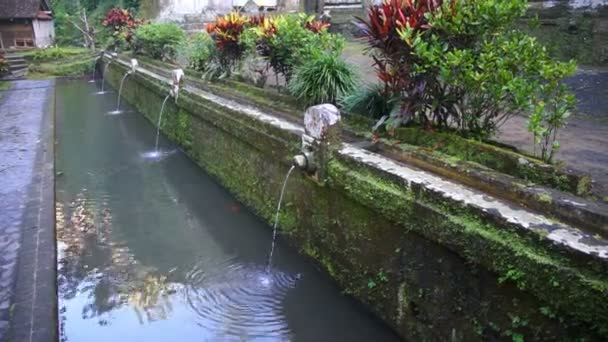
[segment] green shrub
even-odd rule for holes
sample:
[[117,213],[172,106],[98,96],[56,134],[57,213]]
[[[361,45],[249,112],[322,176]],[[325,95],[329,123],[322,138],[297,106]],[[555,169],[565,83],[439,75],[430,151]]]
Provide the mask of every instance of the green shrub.
[[[370,6],[367,22],[359,18],[359,24],[374,55],[375,66],[380,79],[391,93],[401,101],[399,108],[392,113],[386,125],[394,127],[413,120],[424,127],[433,126],[448,130],[456,129],[462,135],[482,139],[490,138],[503,123],[513,115],[534,112],[535,116],[529,127],[535,136],[535,140],[545,146],[558,146],[553,143],[556,130],[563,126],[572,102],[566,90],[559,85],[562,78],[574,72],[574,63],[559,63],[551,59],[542,45],[535,39],[515,29],[515,22],[528,9],[526,0],[422,0],[414,2],[407,0],[386,0],[383,6]],[[546,147],[547,153],[542,153],[545,160],[550,160],[551,154]],[[551,142],[542,142],[550,135]]]
[[31,57],[34,62],[45,62],[66,59],[80,55],[90,53],[90,50],[85,49],[81,48],[59,47],[35,50]]
[[294,76],[290,81],[288,86],[291,93],[307,105],[314,105],[324,103],[335,103],[339,97],[351,91],[355,85],[355,76],[351,67],[336,54],[321,54],[315,56],[298,67],[296,69]]
[[379,119],[384,116],[390,114],[393,110],[395,106],[395,101],[387,97],[387,92],[383,84],[376,84],[370,86],[358,87],[351,92],[347,94],[340,99],[340,105],[347,112],[364,116],[367,116],[374,119]]
[[228,63],[222,52],[218,50],[216,41],[207,33],[198,33],[188,40],[183,54],[188,58],[188,68],[202,72],[202,77],[209,80],[218,79],[223,79],[228,77],[235,73],[240,66],[239,58]]
[[109,36],[107,40],[108,48],[117,51],[133,48],[134,43],[133,39],[135,31],[142,25],[144,24],[144,21],[140,19],[135,19],[134,14],[131,10],[117,7],[113,7],[107,11],[103,20],[102,24],[106,29],[104,30]]
[[338,35],[328,33],[326,24],[319,24],[312,16],[300,15],[282,15],[274,17],[263,17],[256,20],[256,24],[244,33],[242,39],[255,53],[267,60],[276,75],[283,75],[288,83],[296,68],[320,54],[327,53],[339,54],[342,50],[344,45],[344,39]]
[[541,96],[533,105],[532,113],[529,118],[527,130],[532,133],[534,138],[534,152],[544,160],[552,163],[554,154],[559,150],[560,145],[557,139],[557,132],[566,125],[568,118],[576,103],[575,98],[567,89],[566,85],[560,83],[559,80],[568,75],[573,74],[575,67],[574,63],[564,64],[561,63],[557,64],[546,64],[542,72],[548,81],[539,85],[539,92]]
[[140,26],[135,32],[135,41],[134,45],[137,53],[144,53],[154,58],[161,59],[175,59],[179,46],[185,41],[185,33],[180,27],[173,23],[155,23]]
[[198,71],[205,71],[206,65],[212,61],[217,53],[216,50],[216,44],[207,33],[198,33],[188,40],[185,54],[188,60],[189,67]]
[[246,46],[241,37],[243,33],[251,22],[249,18],[237,12],[232,12],[224,16],[218,16],[214,22],[207,24],[206,29],[216,45],[216,53],[208,68],[207,74],[217,75],[220,74],[228,76],[232,73],[233,69],[238,69],[246,51]]
[[89,57],[67,63],[51,63],[31,64],[28,68],[29,73],[44,74],[39,76],[75,77],[79,77],[91,74],[94,70],[95,67],[96,57]]

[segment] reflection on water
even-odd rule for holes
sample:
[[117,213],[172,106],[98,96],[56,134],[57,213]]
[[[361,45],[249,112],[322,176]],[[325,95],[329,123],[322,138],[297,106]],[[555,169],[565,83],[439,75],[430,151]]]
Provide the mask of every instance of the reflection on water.
[[192,309],[198,316],[198,323],[207,330],[209,334],[217,338],[228,337],[250,338],[271,337],[281,340],[289,339],[290,333],[286,318],[282,311],[282,303],[289,290],[296,286],[297,276],[288,274],[275,270],[267,272],[265,268],[254,265],[247,266],[231,263],[224,265],[207,265],[203,263],[194,268],[188,275],[184,292],[185,298]]
[[235,200],[165,139],[161,139],[161,151],[170,151],[152,162],[142,157],[154,145],[155,128],[134,110],[118,116],[105,116],[115,102],[115,94],[103,97],[92,95],[95,85],[82,81],[61,83],[57,89],[57,170],[63,173],[56,183],[57,215],[59,312],[62,341],[349,341],[389,341],[398,339],[384,325],[372,318],[355,303],[342,295],[332,283],[279,241],[271,271],[265,271],[271,229],[237,204]]
[[161,160],[175,152],[177,151],[175,150],[166,151],[160,150],[150,150],[152,151],[148,151],[141,154],[142,158],[152,160]]

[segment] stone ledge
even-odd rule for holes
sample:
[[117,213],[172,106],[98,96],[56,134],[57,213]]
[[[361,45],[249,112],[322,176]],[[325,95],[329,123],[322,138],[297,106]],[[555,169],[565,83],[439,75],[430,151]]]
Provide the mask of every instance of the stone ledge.
[[[550,218],[554,218],[570,225],[602,235],[608,235],[608,204],[598,201],[591,200],[530,182],[492,169],[476,163],[452,158],[439,152],[429,150],[421,146],[402,144],[394,145],[391,140],[381,139],[379,143],[366,149],[379,152],[383,155],[393,159],[408,163],[425,170],[467,185],[502,199],[516,203]],[[296,120],[301,120],[301,115],[297,114],[296,109],[288,107],[283,96],[272,95],[269,100],[275,101],[271,106],[267,103],[255,103],[259,98],[259,94],[254,95],[254,102],[250,98],[250,89],[239,98],[239,89],[234,88],[228,90],[220,86],[186,75],[188,82],[192,87],[214,97],[218,97],[233,104],[232,108],[240,106],[253,108],[260,113],[259,108],[263,108],[263,112],[292,123]],[[503,157],[509,159],[509,164],[518,163],[518,158],[527,159],[532,166],[539,165],[539,170],[549,175],[565,176],[575,189],[579,183],[584,183],[588,177],[567,171],[559,171],[534,159],[509,151],[503,151]],[[370,139],[367,135],[358,133],[359,125],[371,127],[371,123],[365,118],[357,118],[347,114],[348,126],[343,138],[349,141],[355,141],[359,138]],[[145,67],[168,80],[171,74],[163,68],[162,63],[143,59]],[[473,149],[500,151],[500,147],[480,144],[479,148],[472,145]],[[123,60],[125,67],[127,62]]]
[[[345,143],[329,166],[331,181],[327,190],[345,194],[385,217],[418,234],[455,252],[465,259],[506,277],[513,267],[524,274],[516,279],[517,283],[543,301],[556,308],[563,314],[587,325],[599,325],[605,328],[608,324],[603,318],[593,322],[599,317],[608,317],[606,303],[608,283],[605,278],[608,251],[606,242],[570,227],[478,191]],[[302,128],[297,124],[266,114],[260,109],[238,103],[187,85],[182,95],[188,100],[178,103],[179,110],[190,110],[192,116],[221,128],[235,140],[254,146],[280,163],[285,163],[289,156],[280,155],[291,152],[292,144],[297,144]],[[161,92],[168,79],[139,67],[137,81]],[[248,125],[247,130],[260,128],[265,137],[273,138],[277,145],[264,149],[258,142],[250,141],[254,136],[243,134],[238,125]],[[419,223],[412,212],[412,208],[440,219],[436,227],[427,222],[415,229],[410,226]],[[219,111],[224,111],[235,123],[214,122],[220,115]],[[253,203],[248,203],[258,209],[266,207],[268,203]],[[239,185],[229,183],[240,199],[247,196],[238,196]],[[122,71],[127,70],[127,62],[118,63]],[[367,178],[362,174],[363,169],[371,175]],[[212,161],[202,161],[206,168]],[[211,109],[207,113],[196,108]],[[324,265],[331,261],[321,260]],[[364,194],[366,189],[374,190]]]

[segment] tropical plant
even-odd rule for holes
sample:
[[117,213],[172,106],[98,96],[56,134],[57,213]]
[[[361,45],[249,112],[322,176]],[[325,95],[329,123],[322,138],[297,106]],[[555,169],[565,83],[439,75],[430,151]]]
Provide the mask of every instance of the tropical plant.
[[355,85],[355,75],[351,67],[337,55],[332,53],[325,53],[316,56],[297,67],[294,76],[290,81],[288,87],[291,93],[307,105],[314,105],[324,103],[336,103],[339,97],[351,91]]
[[[420,76],[412,77],[412,70],[418,59],[412,52],[412,47],[404,40],[400,38],[400,31],[407,28],[409,32],[420,33],[430,29],[428,21],[432,13],[440,8],[441,0],[386,0],[379,6],[371,6],[367,13],[367,20],[362,18],[356,18],[356,22],[362,34],[368,45],[368,52],[372,52],[372,56],[378,77],[385,87],[385,94],[390,97],[403,96],[402,111],[394,111],[393,122],[403,122],[416,115],[424,112],[423,108],[428,101],[427,90],[432,84],[428,84],[428,79]],[[423,115],[419,121],[424,124],[429,123]]]
[[219,64],[229,70],[242,60],[246,47],[241,40],[241,35],[245,30],[249,22],[248,18],[236,12],[232,12],[224,16],[217,17],[215,22],[209,23],[206,27],[207,31],[216,44],[216,49],[218,52]]
[[[567,108],[568,96],[556,91],[558,82],[572,69],[569,64],[557,63],[550,59],[544,48],[534,39],[517,30],[512,29],[515,20],[523,15],[527,8],[527,0],[387,0],[380,6],[373,6],[369,9],[367,22],[359,18],[359,24],[368,42],[369,49],[374,52],[375,64],[380,80],[385,84],[385,93],[399,99],[400,105],[386,121],[390,128],[413,120],[424,127],[434,126],[444,129],[455,129],[465,136],[486,139],[496,132],[500,125],[512,115],[527,113],[534,107],[537,113],[546,112],[537,108],[542,103],[548,103],[547,96],[558,102],[553,108]],[[538,114],[531,127],[537,127],[542,122],[549,123]]]
[[203,79],[212,80],[223,79],[231,77],[239,73],[242,67],[242,61],[232,64],[225,63],[221,53],[217,49],[215,41],[211,39],[206,32],[195,35],[188,43],[182,45],[181,51],[188,61],[188,67],[194,70],[200,71]]
[[379,6],[374,5],[369,8],[367,15],[367,20],[360,18],[355,19],[368,46],[368,51],[373,51],[374,65],[379,78],[389,90],[398,92],[406,86],[409,80],[409,72],[413,64],[411,47],[399,37],[399,31],[405,28],[417,33],[429,29],[427,14],[438,8],[437,1],[425,0],[418,1],[406,0],[386,0]]
[[281,16],[256,18],[253,22],[257,24],[247,31],[244,39],[249,47],[262,57],[267,60],[276,75],[282,75],[288,83],[296,67],[311,59],[315,54],[330,53],[337,53],[341,51],[345,41],[340,37],[327,32],[328,25],[315,21],[313,16],[299,15],[285,15]]
[[[419,61],[414,67],[414,75],[424,75],[428,82],[438,85],[429,92],[432,100],[431,112],[438,107],[450,120],[434,122],[442,127],[455,126],[463,135],[486,139],[495,133],[503,122],[513,115],[528,113],[534,104],[548,101],[546,96],[555,96],[556,92],[546,91],[549,84],[555,84],[552,89],[556,88],[562,78],[573,72],[575,63],[559,63],[551,59],[544,48],[536,39],[516,30],[510,30],[514,20],[524,14],[527,8],[525,0],[498,1],[494,0],[456,0],[445,4],[429,18],[430,29],[423,34],[414,32],[408,28],[400,29],[400,36],[413,50]],[[568,107],[566,92],[563,88],[564,96],[558,96],[554,99],[561,102],[556,107]]]
[[565,85],[558,82],[564,77],[573,73],[575,69],[575,64],[571,62],[567,64],[546,65],[542,73],[547,77],[548,81],[540,85],[541,99],[535,103],[528,122],[528,130],[533,134],[535,147],[534,152],[540,156],[543,160],[549,163],[553,161],[554,154],[559,150],[560,145],[557,139],[558,131],[566,125],[569,116],[575,105],[575,98],[567,89]]
[[325,31],[329,28],[330,24],[330,23],[317,20],[314,20],[314,18],[308,17],[305,21],[305,25],[304,27],[308,30],[314,33],[321,33]]
[[185,33],[180,27],[173,23],[155,23],[140,26],[135,32],[134,45],[135,51],[139,53],[145,53],[154,58],[161,59],[172,59],[176,56],[178,48],[185,40]]
[[114,7],[107,12],[105,17],[103,21],[103,26],[111,27],[115,30],[119,30],[125,27],[133,26],[135,21],[133,15],[129,10],[116,7]]
[[188,66],[193,69],[199,71],[204,71],[207,64],[211,62],[216,56],[216,42],[205,32],[201,33],[198,33],[189,38],[184,54],[188,60]]
[[102,25],[111,32],[109,46],[115,49],[123,49],[129,47],[135,32],[138,27],[143,24],[143,20],[135,19],[130,10],[115,7],[109,10],[106,14],[103,20]]

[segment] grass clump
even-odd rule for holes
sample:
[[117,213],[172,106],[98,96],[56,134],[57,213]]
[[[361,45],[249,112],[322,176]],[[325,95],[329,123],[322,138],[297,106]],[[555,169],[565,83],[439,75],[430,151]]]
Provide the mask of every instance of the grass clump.
[[288,88],[292,95],[296,97],[307,105],[313,105],[323,103],[330,103],[335,104],[340,96],[350,92],[355,86],[355,75],[351,67],[337,55],[333,54],[320,54],[306,62],[297,68],[294,76],[289,83]]
[[34,51],[31,56],[31,60],[37,63],[56,61],[77,57],[81,55],[87,54],[91,52],[90,50],[82,48],[72,47],[53,47],[51,48],[43,49],[39,49]]
[[367,86],[355,88],[352,92],[348,93],[340,99],[339,103],[344,110],[350,113],[366,116],[374,119],[378,119],[385,115],[389,115],[393,110],[396,103],[385,96],[384,86],[381,84],[376,84]]

